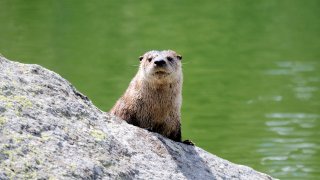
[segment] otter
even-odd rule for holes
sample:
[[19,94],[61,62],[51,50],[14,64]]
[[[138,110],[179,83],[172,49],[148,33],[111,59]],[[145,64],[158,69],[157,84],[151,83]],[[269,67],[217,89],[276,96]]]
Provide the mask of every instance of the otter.
[[[161,51],[154,50],[146,52],[143,56],[139,56],[140,63],[138,72],[132,80],[124,94],[116,103],[110,111],[110,113],[121,118],[131,124],[160,134],[168,138],[178,142],[182,142],[181,135],[181,114],[180,112],[182,100],[182,86],[183,80],[181,60],[182,60],[182,56],[171,50],[167,50]],[[190,141],[186,139],[183,143],[191,145],[195,145]]]

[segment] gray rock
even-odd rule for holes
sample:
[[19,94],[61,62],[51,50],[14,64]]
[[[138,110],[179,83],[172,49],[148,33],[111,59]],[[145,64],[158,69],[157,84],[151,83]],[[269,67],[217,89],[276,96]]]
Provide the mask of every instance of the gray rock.
[[57,74],[38,65],[28,65],[10,61],[0,56],[0,179],[140,179],[256,179],[272,179],[272,177],[254,170],[248,167],[231,163],[207,152],[199,148],[172,141],[158,134],[130,125],[123,121],[96,108],[87,97],[79,92],[67,81]]

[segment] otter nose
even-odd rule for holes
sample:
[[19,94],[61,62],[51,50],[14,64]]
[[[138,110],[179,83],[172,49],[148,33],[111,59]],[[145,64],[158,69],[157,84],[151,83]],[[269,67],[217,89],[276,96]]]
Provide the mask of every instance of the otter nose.
[[163,66],[167,63],[163,60],[157,60],[153,62],[158,66]]

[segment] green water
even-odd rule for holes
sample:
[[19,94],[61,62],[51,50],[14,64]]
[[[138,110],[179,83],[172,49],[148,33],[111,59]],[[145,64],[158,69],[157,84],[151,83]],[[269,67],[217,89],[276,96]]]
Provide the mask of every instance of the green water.
[[0,53],[8,58],[26,63],[37,63],[57,72],[70,81],[102,110],[108,111],[125,89],[137,70],[138,57],[146,51],[153,49],[173,49],[183,55],[184,81],[182,114],[183,136],[191,139],[199,146],[221,157],[236,163],[247,165],[281,179],[316,179],[320,177],[320,22],[320,0],[314,0],[243,0],[167,1],[118,1],[114,0],[104,1],[57,1],[50,0],[46,1],[0,0]]

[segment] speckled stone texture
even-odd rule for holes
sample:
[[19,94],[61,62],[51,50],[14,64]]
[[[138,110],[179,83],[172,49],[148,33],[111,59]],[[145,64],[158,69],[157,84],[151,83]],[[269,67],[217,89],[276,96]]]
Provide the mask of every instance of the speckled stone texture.
[[272,179],[272,177],[254,170],[248,167],[231,163],[207,152],[199,148],[172,141],[158,134],[149,132],[143,129],[129,125],[125,122],[102,111],[95,107],[88,98],[79,92],[67,81],[57,74],[38,65],[29,65],[10,61],[0,56],[0,179],[198,179],[250,179],[254,180],[261,179]]

